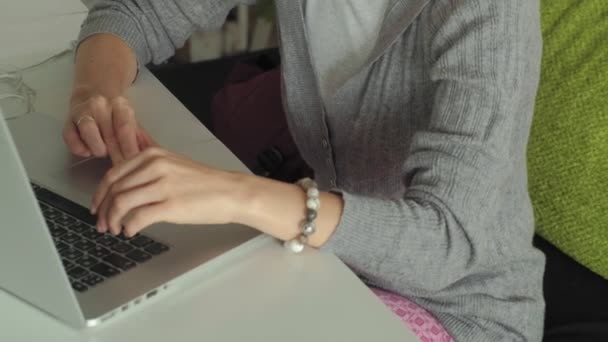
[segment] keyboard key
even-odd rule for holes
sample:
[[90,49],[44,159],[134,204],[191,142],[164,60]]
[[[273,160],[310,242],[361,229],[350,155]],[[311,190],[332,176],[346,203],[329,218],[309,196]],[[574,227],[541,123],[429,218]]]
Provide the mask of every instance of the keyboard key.
[[49,224],[49,229],[52,236],[55,237],[60,237],[62,236],[68,232],[67,230],[61,227],[53,226],[55,225],[51,226]]
[[88,268],[94,266],[100,262],[95,258],[87,255],[86,255],[76,261],[77,264],[83,267]]
[[90,226],[87,225],[81,222],[77,222],[68,226],[68,230],[69,229],[74,232],[80,234],[84,233],[90,230],[91,229]]
[[134,246],[140,248],[144,247],[153,243],[154,243],[154,241],[147,237],[142,235],[139,235],[135,237],[131,239],[130,239],[129,243]]
[[102,238],[104,235],[100,233],[93,229],[92,229],[80,234],[82,235],[82,236],[90,240],[96,240]]
[[79,279],[89,274],[89,271],[84,268],[80,267],[81,266],[76,266],[68,271],[68,275],[72,278],[77,279]]
[[71,232],[67,232],[67,233],[61,236],[61,240],[65,241],[67,243],[71,244],[79,241],[81,238],[80,236],[76,234]]
[[54,219],[55,221],[56,222],[64,226],[68,226],[71,224],[76,223],[76,220],[66,215],[62,215]]
[[82,252],[75,249],[70,248],[60,253],[63,257],[69,260],[74,260],[80,258],[83,254]]
[[107,278],[112,277],[120,273],[121,272],[117,269],[108,265],[103,263],[100,263],[90,268],[90,270]]
[[47,211],[43,211],[45,219],[48,219],[53,220],[62,215],[61,214],[61,213],[57,211],[53,210],[54,211],[48,210]]
[[142,263],[148,260],[152,257],[151,255],[143,251],[136,249],[126,254],[125,256],[139,263]]
[[133,247],[128,244],[124,243],[119,243],[113,246],[112,245],[112,250],[122,254],[129,252],[134,249]]
[[135,266],[136,264],[132,261],[121,256],[117,254],[112,254],[102,259],[106,262],[110,263],[110,264],[123,270],[127,270]]
[[68,245],[61,241],[57,240],[56,239],[55,244],[56,248],[59,253],[60,253],[70,248],[69,245]]
[[101,259],[111,254],[111,252],[107,249],[103,247],[99,246],[97,246],[92,249],[88,251],[88,254],[93,257]]
[[[44,202],[51,205],[55,210],[59,210],[63,213],[64,212],[74,217],[78,217],[80,220],[90,224],[95,224],[96,218],[90,214],[88,209],[77,204],[57,194],[52,192],[45,189],[40,189],[35,192],[37,197],[39,201]],[[68,223],[74,223],[73,222],[66,222]]]
[[96,240],[96,242],[100,245],[107,247],[110,247],[119,242],[118,241],[118,240],[113,237],[109,235],[104,235],[104,236]]
[[137,235],[133,237],[127,237],[126,235],[122,234],[119,235],[115,237],[122,241],[126,241],[128,242],[135,237],[137,236],[139,235]]
[[103,282],[104,279],[101,277],[95,274],[91,274],[81,279],[82,282],[90,286],[94,286],[102,282]]
[[151,245],[147,246],[149,247],[144,248],[145,251],[154,255],[157,255],[169,250],[169,247],[160,243],[156,242]]
[[74,281],[71,284],[73,289],[79,292],[85,292],[88,288],[88,287],[78,282]]
[[75,264],[68,260],[64,258],[62,258],[62,262],[65,269],[68,270],[76,266]]
[[73,244],[73,248],[74,247],[82,251],[88,251],[88,250],[93,248],[97,246],[96,245],[95,243],[88,240],[83,239]]

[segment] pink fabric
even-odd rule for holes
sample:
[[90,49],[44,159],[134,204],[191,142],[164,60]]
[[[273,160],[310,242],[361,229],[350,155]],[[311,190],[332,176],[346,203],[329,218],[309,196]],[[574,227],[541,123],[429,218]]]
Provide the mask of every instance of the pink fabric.
[[405,298],[389,292],[375,288],[370,288],[384,303],[388,307],[395,313],[406,326],[412,330],[417,337],[423,342],[454,342],[454,340],[437,320],[431,314],[421,307]]

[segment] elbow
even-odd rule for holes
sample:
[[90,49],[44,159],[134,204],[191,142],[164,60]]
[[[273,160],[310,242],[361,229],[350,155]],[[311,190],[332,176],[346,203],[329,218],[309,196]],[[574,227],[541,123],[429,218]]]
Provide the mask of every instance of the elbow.
[[431,202],[426,205],[434,213],[435,221],[432,226],[422,228],[419,232],[423,238],[417,242],[417,247],[412,250],[412,245],[407,242],[401,248],[409,263],[406,267],[414,270],[415,277],[411,278],[409,285],[422,291],[433,293],[440,292],[455,284],[472,273],[479,263],[481,250],[485,237],[480,235],[482,229],[474,224],[472,220],[463,220],[454,215],[447,207],[443,207],[441,203]]

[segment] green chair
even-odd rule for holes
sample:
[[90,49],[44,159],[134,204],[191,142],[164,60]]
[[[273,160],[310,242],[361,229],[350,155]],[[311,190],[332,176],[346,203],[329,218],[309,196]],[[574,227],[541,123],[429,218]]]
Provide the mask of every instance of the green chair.
[[528,152],[530,193],[534,205],[537,233],[574,259],[594,272],[608,279],[608,0],[542,0],[544,51],[542,74]]

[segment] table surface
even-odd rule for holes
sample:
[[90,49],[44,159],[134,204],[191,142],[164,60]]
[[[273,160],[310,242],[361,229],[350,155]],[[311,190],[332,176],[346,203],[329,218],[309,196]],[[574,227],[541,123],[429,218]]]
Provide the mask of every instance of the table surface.
[[[308,249],[301,255],[286,253],[279,243],[270,237],[260,236],[252,248],[211,276],[204,274],[204,265],[189,275],[187,291],[172,293],[100,327],[79,331],[68,327],[0,289],[0,341],[116,341],[199,341],[203,339],[211,341],[369,341],[379,339],[383,341],[418,341],[406,328],[341,261],[331,254]],[[246,171],[244,165],[219,141],[147,70],[143,69],[138,80],[128,93],[142,124],[162,146],[218,168]],[[72,76],[72,58],[68,55],[27,71],[23,78],[37,93],[35,110],[63,120],[67,111]]]

